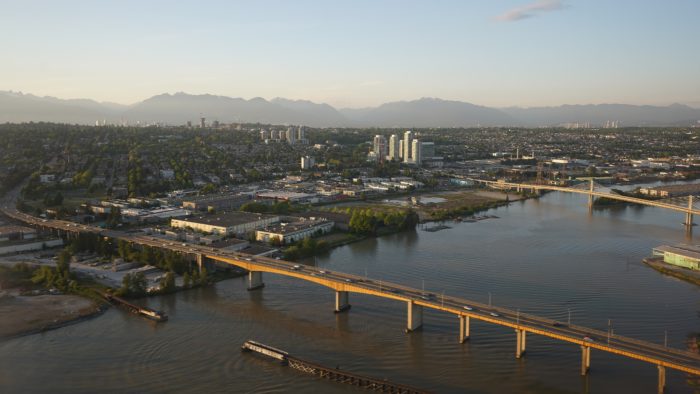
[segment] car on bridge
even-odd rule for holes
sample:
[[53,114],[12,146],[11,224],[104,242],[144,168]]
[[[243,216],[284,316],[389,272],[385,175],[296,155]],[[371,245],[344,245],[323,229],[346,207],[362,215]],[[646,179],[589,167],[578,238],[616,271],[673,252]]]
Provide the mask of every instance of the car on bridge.
[[473,311],[473,308],[469,306],[466,305],[462,307],[464,308],[464,309],[469,311]]

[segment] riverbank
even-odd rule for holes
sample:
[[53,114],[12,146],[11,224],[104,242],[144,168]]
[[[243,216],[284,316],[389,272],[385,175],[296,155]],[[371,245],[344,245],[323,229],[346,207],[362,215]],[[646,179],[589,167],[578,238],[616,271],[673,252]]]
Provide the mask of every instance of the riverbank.
[[74,295],[54,295],[50,294],[38,295],[21,295],[17,288],[0,292],[0,336],[0,340],[38,333],[74,324],[99,315],[108,308],[103,304],[101,305],[89,299]]
[[691,270],[681,267],[676,266],[671,264],[665,263],[661,257],[652,257],[641,260],[646,264],[658,271],[664,274],[672,276],[683,280],[700,286],[700,272]]

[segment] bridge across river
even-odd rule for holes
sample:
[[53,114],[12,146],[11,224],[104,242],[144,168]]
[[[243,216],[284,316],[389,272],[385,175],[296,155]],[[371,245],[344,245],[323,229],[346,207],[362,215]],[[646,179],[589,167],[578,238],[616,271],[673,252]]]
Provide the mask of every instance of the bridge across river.
[[424,309],[431,309],[452,314],[458,321],[458,342],[463,343],[471,337],[471,319],[511,328],[516,333],[515,350],[516,359],[525,355],[527,334],[534,334],[570,343],[579,346],[581,351],[581,375],[587,375],[591,364],[591,353],[594,349],[642,361],[656,365],[658,370],[658,391],[663,392],[665,385],[665,372],[668,368],[700,376],[700,355],[693,353],[585,327],[565,323],[546,318],[453,296],[437,295],[404,285],[338,272],[332,272],[287,261],[220,250],[207,246],[184,244],[145,235],[105,229],[66,221],[41,219],[5,208],[2,212],[12,218],[45,229],[50,229],[74,236],[82,232],[91,233],[117,240],[123,240],[136,245],[145,245],[170,250],[192,256],[200,267],[209,262],[214,261],[242,268],[248,271],[248,283],[250,291],[264,287],[263,273],[277,274],[311,282],[330,288],[335,292],[335,312],[339,313],[350,309],[349,293],[357,293],[390,299],[404,304],[407,312],[406,333],[422,328]]
[[[467,177],[463,179],[476,183],[480,183],[494,188],[503,189],[529,190],[536,191],[545,190],[587,195],[589,208],[593,207],[593,198],[596,197],[604,198],[666,209],[684,213],[685,217],[684,224],[690,228],[693,224],[693,215],[700,215],[700,209],[694,208],[694,196],[691,195],[687,197],[687,204],[676,204],[662,200],[651,200],[595,190],[595,183],[593,179],[589,179],[589,188],[568,187],[540,184],[533,184],[510,182],[499,180],[489,180]],[[673,201],[679,201],[676,197]]]

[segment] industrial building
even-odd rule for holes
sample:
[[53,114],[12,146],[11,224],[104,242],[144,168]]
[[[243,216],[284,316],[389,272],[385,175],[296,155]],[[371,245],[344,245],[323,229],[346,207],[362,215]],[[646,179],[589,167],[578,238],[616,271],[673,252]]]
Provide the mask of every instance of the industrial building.
[[319,218],[312,218],[308,219],[303,219],[297,222],[289,223],[283,223],[273,226],[269,226],[262,230],[256,230],[256,240],[267,242],[276,239],[282,242],[282,244],[290,244],[304,239],[316,235],[324,234],[330,232],[334,226],[334,222]]
[[37,238],[37,231],[32,228],[24,226],[12,225],[4,225],[0,227],[0,242],[11,241],[29,240]]
[[224,195],[205,196],[182,201],[183,208],[195,211],[205,211],[210,209],[219,210],[234,210],[239,208],[251,199],[250,195],[240,194],[222,194]]
[[677,246],[662,245],[653,249],[653,255],[656,256],[662,257],[665,263],[694,270],[700,270],[700,246],[690,245],[675,245]]
[[210,215],[209,214],[183,219],[171,219],[171,227],[176,228],[190,229],[207,233],[223,235],[243,235],[248,232],[274,224],[280,221],[279,216],[267,215],[243,212],[232,212]]
[[673,197],[693,195],[700,193],[700,183],[696,184],[686,184],[674,185],[662,186],[650,188],[642,188],[639,190],[641,194],[647,195],[653,197]]

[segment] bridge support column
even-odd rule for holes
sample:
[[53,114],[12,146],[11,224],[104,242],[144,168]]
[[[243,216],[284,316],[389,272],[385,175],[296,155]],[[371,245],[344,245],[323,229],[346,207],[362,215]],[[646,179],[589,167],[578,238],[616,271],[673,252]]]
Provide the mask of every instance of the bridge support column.
[[407,303],[407,326],[406,331],[407,333],[419,329],[422,325],[422,315],[423,309],[421,305],[416,305],[412,300]]
[[688,197],[688,211],[686,214],[685,225],[689,227],[693,227],[693,216],[692,212],[693,206],[693,196],[691,195],[689,196]]
[[262,276],[262,272],[260,271],[249,271],[248,278],[249,283],[248,288],[247,290],[251,291],[254,290],[259,289],[265,286],[263,282]]
[[459,315],[460,326],[459,330],[459,342],[461,343],[465,343],[470,337],[470,318],[469,316]]
[[590,368],[590,350],[591,350],[589,346],[581,346],[582,353],[581,374],[583,376],[585,376],[588,372]]
[[593,179],[590,179],[589,193],[588,198],[588,207],[590,211],[593,207],[593,194],[592,194],[594,190],[594,183]]
[[665,367],[664,367],[660,365],[658,367],[658,394],[663,394],[665,389],[665,379],[666,381]]
[[526,331],[518,329],[515,330],[516,334],[516,358],[520,359],[525,352],[526,348]]
[[347,291],[336,291],[335,296],[335,308],[334,312],[337,313],[343,312],[351,308],[351,306],[349,303],[349,296]]
[[202,268],[203,268],[205,264],[204,261],[204,256],[201,254],[197,254],[196,257],[196,262],[200,273],[202,272]]

